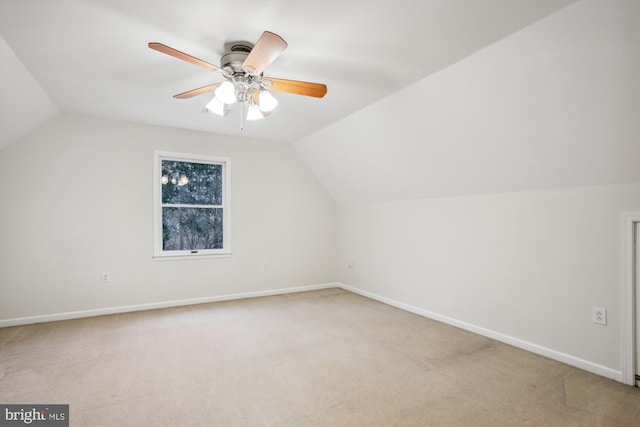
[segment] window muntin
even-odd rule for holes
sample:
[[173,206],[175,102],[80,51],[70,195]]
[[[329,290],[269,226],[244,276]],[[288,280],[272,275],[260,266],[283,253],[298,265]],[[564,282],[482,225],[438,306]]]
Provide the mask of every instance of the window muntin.
[[153,254],[157,257],[217,255],[230,254],[229,229],[229,173],[230,159],[177,153],[156,152],[154,172],[155,204],[155,250]]

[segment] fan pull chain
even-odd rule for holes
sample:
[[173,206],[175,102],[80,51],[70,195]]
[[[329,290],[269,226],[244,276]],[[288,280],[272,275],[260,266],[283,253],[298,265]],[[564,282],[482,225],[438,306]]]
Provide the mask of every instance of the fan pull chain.
[[240,129],[241,131],[244,130],[244,102],[240,102]]

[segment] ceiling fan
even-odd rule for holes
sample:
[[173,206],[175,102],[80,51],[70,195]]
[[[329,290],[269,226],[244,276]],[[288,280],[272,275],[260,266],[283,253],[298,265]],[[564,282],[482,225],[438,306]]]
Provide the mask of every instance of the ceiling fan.
[[150,48],[206,69],[212,71],[220,71],[225,81],[205,86],[174,95],[178,99],[185,99],[211,92],[215,93],[214,98],[206,105],[205,110],[224,117],[230,110],[239,105],[241,109],[241,120],[255,120],[267,116],[277,105],[277,101],[268,91],[276,91],[321,98],[327,93],[327,87],[323,84],[267,77],[263,77],[263,71],[287,48],[287,43],[278,35],[269,31],[265,31],[255,44],[242,41],[230,43],[229,51],[222,56],[219,67],[210,63],[172,48],[161,43],[153,42],[147,44]]

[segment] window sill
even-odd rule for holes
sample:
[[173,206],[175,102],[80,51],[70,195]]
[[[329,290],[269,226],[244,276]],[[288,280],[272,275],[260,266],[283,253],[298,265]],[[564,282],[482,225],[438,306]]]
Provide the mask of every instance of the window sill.
[[152,257],[154,261],[165,261],[188,260],[205,259],[224,258],[228,258],[232,256],[232,252],[225,252],[227,253],[211,254],[195,254],[173,255],[155,255]]

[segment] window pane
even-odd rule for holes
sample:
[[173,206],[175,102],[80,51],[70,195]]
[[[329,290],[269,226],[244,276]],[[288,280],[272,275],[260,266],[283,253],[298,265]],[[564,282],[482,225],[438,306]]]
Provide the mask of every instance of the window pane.
[[222,205],[222,165],[201,163],[185,162],[166,160],[162,160],[162,203],[179,204]]
[[223,249],[223,208],[162,208],[163,236],[163,250],[167,251],[180,250],[188,250]]

